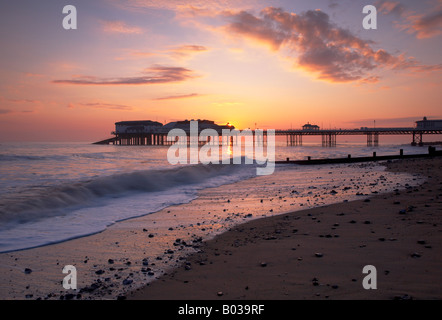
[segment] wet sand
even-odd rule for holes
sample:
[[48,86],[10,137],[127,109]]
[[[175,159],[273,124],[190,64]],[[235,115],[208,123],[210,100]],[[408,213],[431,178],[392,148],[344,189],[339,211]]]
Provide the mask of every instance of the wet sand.
[[[428,180],[420,185],[391,193],[378,195],[364,200],[335,204],[246,222],[202,244],[198,252],[181,261],[181,265],[150,284],[131,293],[127,298],[149,300],[259,299],[263,300],[284,299],[442,299],[442,293],[442,189],[442,159],[429,159],[401,160],[387,163],[388,170],[394,172],[407,172],[424,176]],[[362,284],[366,275],[361,272],[366,265],[375,266],[377,273],[377,290],[365,290]]]
[[[336,297],[336,293],[346,292],[343,288],[352,287],[355,291],[349,297],[357,297],[356,293],[361,294],[362,268],[364,264],[373,264],[378,268],[380,292],[384,272],[389,271],[389,279],[403,280],[402,267],[384,266],[381,255],[390,255],[386,248],[400,248],[400,257],[417,266],[409,273],[427,275],[429,285],[423,281],[425,290],[434,285],[434,295],[439,296],[437,284],[441,274],[433,270],[439,261],[440,252],[438,215],[440,211],[440,160],[429,161],[418,160],[390,166],[393,173],[385,172],[371,163],[313,167],[309,173],[282,169],[273,175],[257,177],[228,185],[202,190],[196,199],[188,203],[166,208],[156,213],[116,223],[100,233],[63,242],[30,249],[0,254],[0,299],[94,299],[136,298],[141,299],[206,299],[229,298],[267,299],[278,298],[295,299],[299,297],[314,298]],[[68,264],[77,268],[77,290],[63,288],[62,281],[65,276],[61,271]],[[396,187],[402,190],[400,195],[388,195],[387,205],[377,204],[384,196],[365,202],[355,200],[392,190]],[[406,187],[406,182],[414,186],[422,184],[430,173],[432,178],[420,188]],[[418,245],[410,233],[426,240],[425,245]],[[411,206],[418,207],[402,216],[397,213]],[[410,221],[417,211],[422,223]],[[322,206],[328,203],[339,204],[301,211],[305,208]],[[228,230],[232,230],[211,241],[204,241]],[[402,170],[422,173],[403,176]],[[339,286],[328,294],[324,292],[335,285]],[[409,258],[416,251],[421,257]],[[413,228],[421,228],[421,237]],[[322,253],[322,257],[315,257],[314,253]],[[346,279],[340,279],[339,274],[345,274]],[[421,267],[429,268],[426,274]],[[394,206],[391,201],[401,201]],[[282,212],[294,212],[278,216]],[[386,241],[378,241],[382,236]],[[350,284],[347,278],[350,273]]]

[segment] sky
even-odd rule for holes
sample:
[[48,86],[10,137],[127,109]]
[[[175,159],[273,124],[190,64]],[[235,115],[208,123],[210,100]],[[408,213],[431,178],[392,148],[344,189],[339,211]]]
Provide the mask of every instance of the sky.
[[[221,124],[229,122],[239,129],[252,128],[275,129],[299,128],[307,122],[326,128],[354,128],[376,126],[411,127],[420,118],[441,119],[442,81],[442,0],[407,1],[313,0],[246,0],[242,1],[180,0],[65,0],[0,1],[0,141],[95,141],[110,137],[116,122],[126,120],[152,120],[164,123],[188,119],[209,119]],[[77,13],[77,29],[66,30],[63,26],[63,8],[66,4],[75,6]],[[377,9],[377,29],[364,29],[362,22],[367,15],[362,11],[369,3]]]

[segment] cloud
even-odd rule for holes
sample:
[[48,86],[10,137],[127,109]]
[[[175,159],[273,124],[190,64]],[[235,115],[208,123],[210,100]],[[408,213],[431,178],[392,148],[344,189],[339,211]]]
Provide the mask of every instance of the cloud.
[[434,37],[442,33],[442,10],[438,10],[440,11],[433,12],[425,15],[421,15],[414,18],[412,18],[412,23],[409,30],[416,33],[416,37],[419,39],[429,38]]
[[[103,103],[97,102],[99,103],[79,103],[80,106],[93,108],[97,109],[101,109],[120,110],[131,110],[134,108],[133,107],[125,105],[111,104],[107,103]],[[68,107],[71,108],[75,107],[74,105],[70,103]]]
[[7,100],[7,101],[15,103],[38,103],[42,102],[38,100],[26,99],[11,99]]
[[193,54],[198,53],[205,52],[209,50],[207,47],[199,45],[183,45],[181,46],[175,47],[170,50],[169,51],[169,52],[173,57],[178,58],[183,58],[188,57]]
[[195,78],[197,77],[192,70],[181,67],[170,67],[158,65],[153,66],[142,71],[147,75],[141,76],[110,78],[100,78],[92,76],[80,76],[73,79],[63,80],[55,80],[51,83],[60,84],[83,85],[141,85],[162,84],[180,82]]
[[131,50],[130,55],[138,57],[150,57],[156,55],[156,54],[152,52],[139,51],[135,50],[137,51],[132,51]]
[[33,113],[37,111],[33,110],[18,110],[4,109],[0,109],[0,115],[13,114],[22,113]]
[[198,97],[202,96],[201,94],[195,93],[190,93],[192,94],[174,95],[163,97],[157,98],[152,100],[160,101],[165,100],[169,100],[182,99]]
[[252,7],[252,6],[260,3],[264,3],[269,0],[240,0],[242,1],[234,0],[166,0],[168,1],[160,0],[114,0],[114,4],[120,7],[131,10],[139,8],[160,9],[176,11],[185,8],[193,8],[201,10],[205,10],[218,11],[230,8],[239,8]]
[[106,33],[119,34],[142,34],[144,30],[138,27],[132,26],[127,25],[125,22],[116,20],[114,21],[101,21],[103,29]]
[[287,48],[295,62],[295,66],[315,75],[318,79],[333,82],[348,82],[359,81],[363,83],[371,83],[379,81],[379,77],[372,72],[379,68],[387,68],[395,70],[411,69],[415,72],[438,70],[442,69],[441,65],[433,66],[421,65],[417,60],[400,55],[393,55],[382,49],[375,50],[373,41],[361,39],[348,30],[339,27],[331,21],[327,14],[319,10],[311,10],[298,14],[290,13],[280,8],[268,7],[260,12],[259,17],[245,11],[228,14],[224,13],[229,22],[224,28],[224,32],[230,35],[236,35],[265,44],[273,51],[280,51]]
[[419,13],[414,11],[397,1],[382,0],[375,2],[379,12],[385,15],[394,15],[402,20],[394,23],[399,29],[404,30],[411,34],[414,34],[419,39],[431,38],[440,35],[442,32],[442,1],[438,0],[435,6],[431,6],[430,12]]
[[378,12],[384,14],[392,14],[398,16],[402,16],[407,10],[405,6],[398,1],[389,1],[383,0],[381,1],[377,1],[375,4],[376,7]]

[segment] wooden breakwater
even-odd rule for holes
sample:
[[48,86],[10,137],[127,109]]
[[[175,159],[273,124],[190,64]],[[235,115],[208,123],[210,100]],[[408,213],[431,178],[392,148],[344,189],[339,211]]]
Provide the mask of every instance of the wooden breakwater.
[[379,161],[400,159],[421,158],[429,158],[433,157],[442,156],[442,151],[436,151],[435,147],[430,146],[428,149],[428,153],[422,154],[415,154],[405,155],[401,148],[399,154],[395,155],[377,156],[375,151],[372,156],[362,157],[353,157],[350,155],[344,158],[336,158],[312,159],[308,156],[307,160],[291,160],[288,158],[284,161],[275,161],[276,164],[287,164],[310,165],[328,164],[351,163],[366,162]]

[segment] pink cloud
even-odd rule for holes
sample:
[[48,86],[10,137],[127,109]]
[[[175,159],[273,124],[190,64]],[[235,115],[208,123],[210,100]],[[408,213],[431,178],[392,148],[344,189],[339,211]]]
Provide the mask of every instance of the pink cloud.
[[415,35],[419,39],[431,38],[442,34],[442,1],[438,0],[436,4],[431,9],[431,11],[425,12],[416,12],[397,1],[384,0],[376,1],[376,4],[379,8],[379,12],[386,15],[391,14],[401,19],[394,24],[399,28]]
[[190,93],[192,94],[175,95],[167,96],[154,99],[155,100],[160,101],[165,100],[169,100],[182,99],[193,98],[202,96],[201,94],[195,93]]
[[101,78],[93,76],[79,76],[73,79],[61,80],[54,80],[53,83],[58,84],[87,85],[141,85],[162,84],[180,82],[195,78],[197,77],[192,70],[181,67],[169,67],[158,65],[148,68],[142,72],[146,75],[140,76],[108,78]]
[[346,82],[359,81],[365,83],[373,83],[379,81],[379,77],[372,72],[379,68],[387,68],[395,70],[411,69],[415,72],[438,70],[442,69],[442,65],[430,66],[420,64],[415,58],[409,58],[404,55],[393,55],[383,49],[376,50],[372,41],[361,39],[348,30],[341,28],[331,21],[327,14],[319,10],[311,10],[298,14],[291,13],[279,8],[267,7],[260,12],[259,17],[245,11],[227,14],[223,13],[230,23],[223,29],[227,34],[239,36],[266,44],[274,51],[279,51],[284,48],[288,48],[297,67],[305,70],[316,75],[317,79],[335,82]]
[[125,22],[121,21],[101,21],[103,29],[106,33],[121,34],[142,34],[143,32],[142,28],[127,25]]

